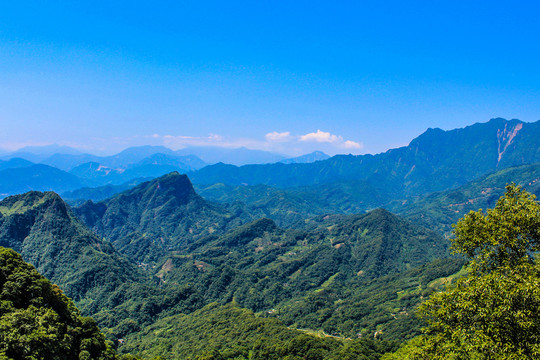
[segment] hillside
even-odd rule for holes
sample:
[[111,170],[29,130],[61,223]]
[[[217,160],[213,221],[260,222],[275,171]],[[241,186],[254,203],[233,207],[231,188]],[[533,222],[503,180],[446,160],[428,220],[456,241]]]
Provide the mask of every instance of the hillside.
[[248,310],[239,308],[233,304],[223,306],[213,303],[189,315],[176,315],[165,318],[146,328],[138,334],[126,337],[124,346],[120,350],[148,356],[163,356],[169,359],[255,359],[263,360],[276,359],[310,359],[314,360],[347,359],[353,360],[376,359],[394,347],[391,343],[369,340],[348,340],[318,336],[288,328],[276,319],[258,318]]
[[411,197],[401,201],[394,201],[385,206],[390,210],[396,212],[412,221],[447,234],[452,230],[451,226],[461,217],[472,210],[485,209],[493,207],[498,199],[504,194],[506,185],[513,182],[521,186],[527,191],[540,196],[540,163],[507,168],[484,176],[455,189],[435,193],[424,196]]
[[187,253],[173,253],[161,263],[156,274],[165,285],[174,286],[189,283],[199,292],[199,296],[206,301],[217,301],[223,304],[235,300],[239,305],[257,312],[271,310],[288,301],[296,301],[310,293],[333,286],[341,292],[358,279],[368,282],[381,276],[398,273],[446,255],[447,242],[435,233],[413,225],[383,210],[377,210],[364,215],[358,215],[321,218],[307,231],[279,229],[271,220],[261,219],[234,229],[221,236],[216,236],[194,242]]
[[98,234],[112,242],[116,249],[138,263],[157,260],[169,251],[182,249],[195,240],[214,233],[220,233],[241,223],[241,219],[224,208],[207,202],[195,192],[187,176],[175,172],[151,181],[143,183],[102,202],[94,203],[90,201],[75,209],[76,214],[91,228]]
[[[284,230],[268,219],[260,219],[247,224],[200,235],[175,250],[161,249],[165,255],[157,267],[135,267],[117,255],[111,245],[94,235],[77,220],[62,200],[54,193],[32,192],[0,201],[3,244],[19,248],[74,298],[87,314],[92,314],[105,332],[123,350],[152,355],[168,353],[159,344],[180,344],[178,339],[196,334],[206,318],[214,316],[228,318],[239,315],[244,319],[238,326],[257,326],[253,335],[236,333],[232,323],[205,333],[209,340],[227,336],[216,351],[248,358],[250,349],[254,352],[265,349],[279,358],[296,347],[293,340],[302,334],[287,329],[284,325],[325,331],[332,334],[349,337],[359,333],[369,336],[382,329],[386,335],[381,338],[398,339],[416,333],[421,325],[410,316],[393,317],[403,308],[412,313],[422,296],[438,288],[430,283],[435,279],[455,273],[462,264],[450,261],[428,265],[422,265],[446,255],[447,242],[435,233],[410,223],[381,209],[360,215],[321,216],[305,222],[304,230]],[[137,218],[143,226],[145,219],[168,215],[171,210],[204,208],[205,202],[193,191],[186,176],[172,174],[118,195],[115,206],[119,215],[133,209],[140,211]],[[375,350],[382,343],[333,342],[322,341],[323,358],[339,357],[350,351],[377,357],[382,348]],[[294,335],[269,348],[259,346],[259,334],[274,328]],[[205,306],[215,302],[224,305],[232,301],[264,317],[278,317],[285,325],[263,319],[253,318],[247,310]],[[93,204],[93,213],[86,213],[88,221],[98,223],[104,219],[108,203]],[[194,356],[201,350],[184,343],[182,352]],[[318,339],[309,337],[301,339],[318,348]],[[345,321],[346,314],[356,314],[357,321]],[[167,328],[167,338],[152,338]],[[387,289],[379,293],[376,288]]]
[[61,286],[69,297],[80,303],[85,312],[91,312],[96,299],[107,297],[124,283],[141,281],[142,276],[137,268],[119,255],[109,242],[104,241],[87,229],[72,213],[70,209],[56,193],[29,192],[21,195],[12,196],[0,201],[0,246],[9,247],[20,253],[25,260],[35,266],[39,272],[55,283]]

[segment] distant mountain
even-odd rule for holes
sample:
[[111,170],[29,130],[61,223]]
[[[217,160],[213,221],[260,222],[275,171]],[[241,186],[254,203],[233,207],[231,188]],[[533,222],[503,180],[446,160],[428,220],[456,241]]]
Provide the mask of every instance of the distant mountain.
[[12,159],[4,161],[5,160],[0,160],[0,170],[15,168],[27,167],[30,166],[35,165],[35,164],[27,160],[20,158],[12,158]]
[[146,165],[164,165],[175,166],[184,170],[185,171],[196,170],[208,165],[198,157],[194,155],[178,156],[180,155],[173,155],[162,153],[156,153],[144,158],[138,162],[134,164],[130,165],[130,167],[136,167]]
[[55,167],[65,171],[69,171],[78,166],[85,163],[92,162],[99,162],[101,159],[101,157],[95,155],[87,154],[66,154],[58,153],[50,156],[40,161],[40,163]]
[[125,168],[131,165],[139,162],[148,157],[159,153],[167,155],[174,156],[176,152],[163,146],[153,146],[147,145],[143,146],[131,147],[126,149],[115,155],[105,157],[101,159],[100,163],[107,166],[115,168]]
[[204,162],[194,155],[186,156],[168,155],[161,153],[156,153],[124,167],[116,168],[111,165],[121,160],[115,159],[111,162],[109,158],[103,158],[98,162],[90,162],[81,164],[70,170],[70,173],[85,179],[90,179],[102,185],[109,184],[117,185],[132,181],[136,179],[143,178],[149,179],[159,177],[174,171],[185,172],[192,171],[204,166]]
[[329,158],[330,158],[330,156],[324,153],[319,151],[317,151],[297,157],[286,159],[280,161],[278,162],[286,164],[299,163],[311,163],[317,161],[325,160]]
[[55,154],[60,154],[79,155],[82,153],[78,150],[67,146],[62,146],[54,144],[53,145],[39,146],[28,146],[2,156],[3,159],[8,159],[16,157],[20,157],[33,162],[40,162],[45,159]]
[[69,154],[57,153],[40,161],[43,163],[64,170],[72,170],[86,163],[97,163],[101,166],[117,170],[124,170],[130,167],[136,167],[144,165],[167,165],[174,166],[185,171],[196,170],[204,167],[206,163],[194,155],[189,155],[183,156],[177,154],[172,150],[162,146],[141,146],[128,148],[117,154],[109,156],[99,156],[87,154]]
[[187,176],[175,172],[148,182],[143,183],[112,198],[96,204],[90,201],[75,209],[76,214],[90,227],[100,235],[111,241],[118,250],[137,261],[149,261],[158,259],[170,250],[178,250],[195,240],[213,233],[220,233],[232,226],[239,225],[241,221],[225,208],[208,203],[195,192]]
[[0,171],[0,196],[4,196],[23,193],[31,190],[63,192],[90,185],[91,182],[83,180],[76,176],[55,168],[46,165],[38,164],[25,167],[9,168]]
[[189,147],[176,151],[177,154],[182,155],[196,155],[208,164],[225,163],[239,166],[247,164],[261,164],[274,163],[284,159],[286,156],[270,152],[248,149],[244,147],[236,148],[230,148],[203,146],[198,147]]
[[262,184],[284,188],[325,184],[342,181],[364,181],[378,188],[384,188],[387,192],[401,197],[438,191],[458,186],[490,172],[507,167],[530,163],[540,162],[540,121],[533,123],[524,123],[518,120],[493,119],[487,123],[479,123],[465,128],[448,131],[437,129],[429,129],[405,147],[390,150],[382,154],[353,156],[338,155],[326,160],[308,164],[279,164],[234,166],[219,164],[206,167],[189,175],[193,182],[199,184],[224,183],[230,185],[251,185]]

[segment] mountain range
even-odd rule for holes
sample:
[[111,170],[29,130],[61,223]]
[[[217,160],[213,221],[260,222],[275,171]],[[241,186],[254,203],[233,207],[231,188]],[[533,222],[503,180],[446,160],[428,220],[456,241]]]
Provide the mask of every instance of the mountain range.
[[[163,356],[169,359],[380,359],[383,353],[396,350],[397,344],[419,335],[424,324],[415,315],[417,307],[426,297],[467,273],[465,260],[449,255],[451,225],[470,210],[492,207],[511,181],[540,196],[539,124],[498,119],[449,132],[432,128],[404,147],[376,155],[323,157],[320,153],[282,163],[237,166],[218,163],[182,174],[176,169],[190,160],[193,167],[199,160],[160,148],[147,147],[128,151],[105,164],[100,161],[79,164],[68,171],[18,158],[0,162],[0,188],[20,192],[0,200],[0,248],[0,265],[0,357],[25,358],[17,352],[31,350],[34,358],[105,358],[110,359]],[[68,204],[59,194],[35,189],[64,189],[73,201]],[[39,341],[21,330],[17,319],[24,319]],[[53,332],[64,339],[59,347],[55,342]],[[74,307],[96,320],[82,318]],[[66,154],[64,160],[84,155]],[[131,171],[133,175],[113,178]],[[92,185],[112,182],[99,188]]]
[[429,129],[406,146],[375,155],[337,155],[327,160],[306,164],[280,164],[235,166],[222,164],[216,164],[188,174],[194,183],[199,184],[223,183],[227,185],[253,185],[262,184],[282,188],[318,185],[341,181],[364,181],[376,188],[383,188],[385,193],[404,195],[421,194],[456,187],[487,173],[510,166],[540,162],[540,148],[537,140],[540,135],[540,121],[533,123],[525,123],[518,120],[507,120],[498,118],[485,123],[479,123],[460,129],[445,131],[438,129]]

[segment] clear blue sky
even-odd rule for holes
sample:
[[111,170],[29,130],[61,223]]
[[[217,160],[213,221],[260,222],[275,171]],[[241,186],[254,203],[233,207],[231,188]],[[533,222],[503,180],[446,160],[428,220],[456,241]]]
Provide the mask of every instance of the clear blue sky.
[[116,151],[131,145],[162,144],[175,148],[191,145],[243,146],[294,154],[320,149],[330,153],[375,153],[406,144],[430,126],[451,129],[499,117],[535,121],[540,119],[540,1],[439,1],[423,1],[151,1],[2,1],[0,12],[0,148],[56,143],[78,147],[86,151]]

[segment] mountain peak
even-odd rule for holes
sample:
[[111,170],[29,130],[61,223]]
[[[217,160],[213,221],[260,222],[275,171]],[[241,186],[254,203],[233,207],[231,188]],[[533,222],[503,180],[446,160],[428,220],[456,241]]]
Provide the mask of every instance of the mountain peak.
[[314,152],[300,156],[292,158],[281,160],[280,163],[288,164],[299,163],[311,163],[317,161],[325,160],[329,158],[330,158],[330,156],[321,151],[314,151]]
[[142,199],[152,200],[166,196],[172,197],[178,200],[182,203],[186,203],[191,200],[199,197],[196,193],[190,180],[185,174],[180,174],[176,171],[175,171],[153,180],[140,184],[132,190],[132,193],[140,193]]
[[23,214],[28,211],[38,209],[43,209],[46,211],[51,211],[51,208],[55,212],[67,217],[68,215],[68,211],[67,206],[60,196],[54,192],[50,192],[31,191],[26,193],[17,195],[10,196],[0,201],[0,214],[4,215],[19,214]]

